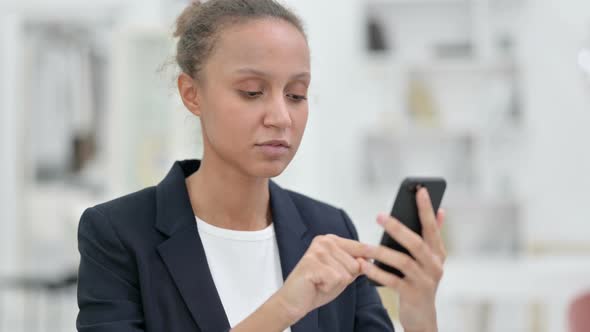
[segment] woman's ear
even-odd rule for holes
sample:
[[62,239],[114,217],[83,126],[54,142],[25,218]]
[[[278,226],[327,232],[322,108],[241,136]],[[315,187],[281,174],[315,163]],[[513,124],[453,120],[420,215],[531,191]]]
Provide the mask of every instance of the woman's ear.
[[179,76],[177,81],[179,93],[183,102],[186,108],[192,113],[197,116],[201,115],[199,100],[199,91],[197,86],[197,82],[189,75],[183,72]]

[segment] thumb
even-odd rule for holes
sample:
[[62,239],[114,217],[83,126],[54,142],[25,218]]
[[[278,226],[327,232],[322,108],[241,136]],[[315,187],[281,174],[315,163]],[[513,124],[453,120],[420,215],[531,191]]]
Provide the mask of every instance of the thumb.
[[446,211],[442,208],[438,210],[436,218],[437,222],[437,227],[438,225],[439,229],[443,226],[446,216]]

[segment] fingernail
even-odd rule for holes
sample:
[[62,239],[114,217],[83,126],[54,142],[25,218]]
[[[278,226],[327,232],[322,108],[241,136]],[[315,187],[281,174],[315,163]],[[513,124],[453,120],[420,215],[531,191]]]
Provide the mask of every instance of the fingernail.
[[377,223],[383,226],[386,222],[388,217],[387,216],[386,214],[382,213],[380,213],[377,218]]
[[421,191],[422,199],[426,201],[429,200],[429,194],[427,190],[428,189],[423,188]]

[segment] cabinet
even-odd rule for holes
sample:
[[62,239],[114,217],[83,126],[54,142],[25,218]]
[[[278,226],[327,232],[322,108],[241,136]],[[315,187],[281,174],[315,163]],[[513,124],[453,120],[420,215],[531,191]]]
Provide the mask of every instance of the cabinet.
[[502,23],[503,10],[513,11],[517,4],[501,5],[498,1],[472,0],[404,0],[376,1],[365,2],[366,28],[365,77],[370,85],[365,89],[377,91],[369,107],[380,107],[377,121],[366,132],[363,151],[365,163],[363,178],[368,192],[391,191],[406,175],[444,176],[450,184],[442,205],[447,209],[447,228],[445,233],[451,254],[459,257],[475,255],[513,257],[522,253],[525,246],[520,227],[523,196],[520,181],[525,158],[527,134],[526,120],[521,93],[521,76],[517,51],[512,34]]

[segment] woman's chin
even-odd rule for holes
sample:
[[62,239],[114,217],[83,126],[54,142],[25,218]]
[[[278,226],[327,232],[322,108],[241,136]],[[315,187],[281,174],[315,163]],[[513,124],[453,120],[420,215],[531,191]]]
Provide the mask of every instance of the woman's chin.
[[255,166],[252,170],[252,174],[258,177],[272,178],[277,176],[281,174],[285,170],[289,163],[289,160],[279,159],[273,160],[265,160],[257,162]]

